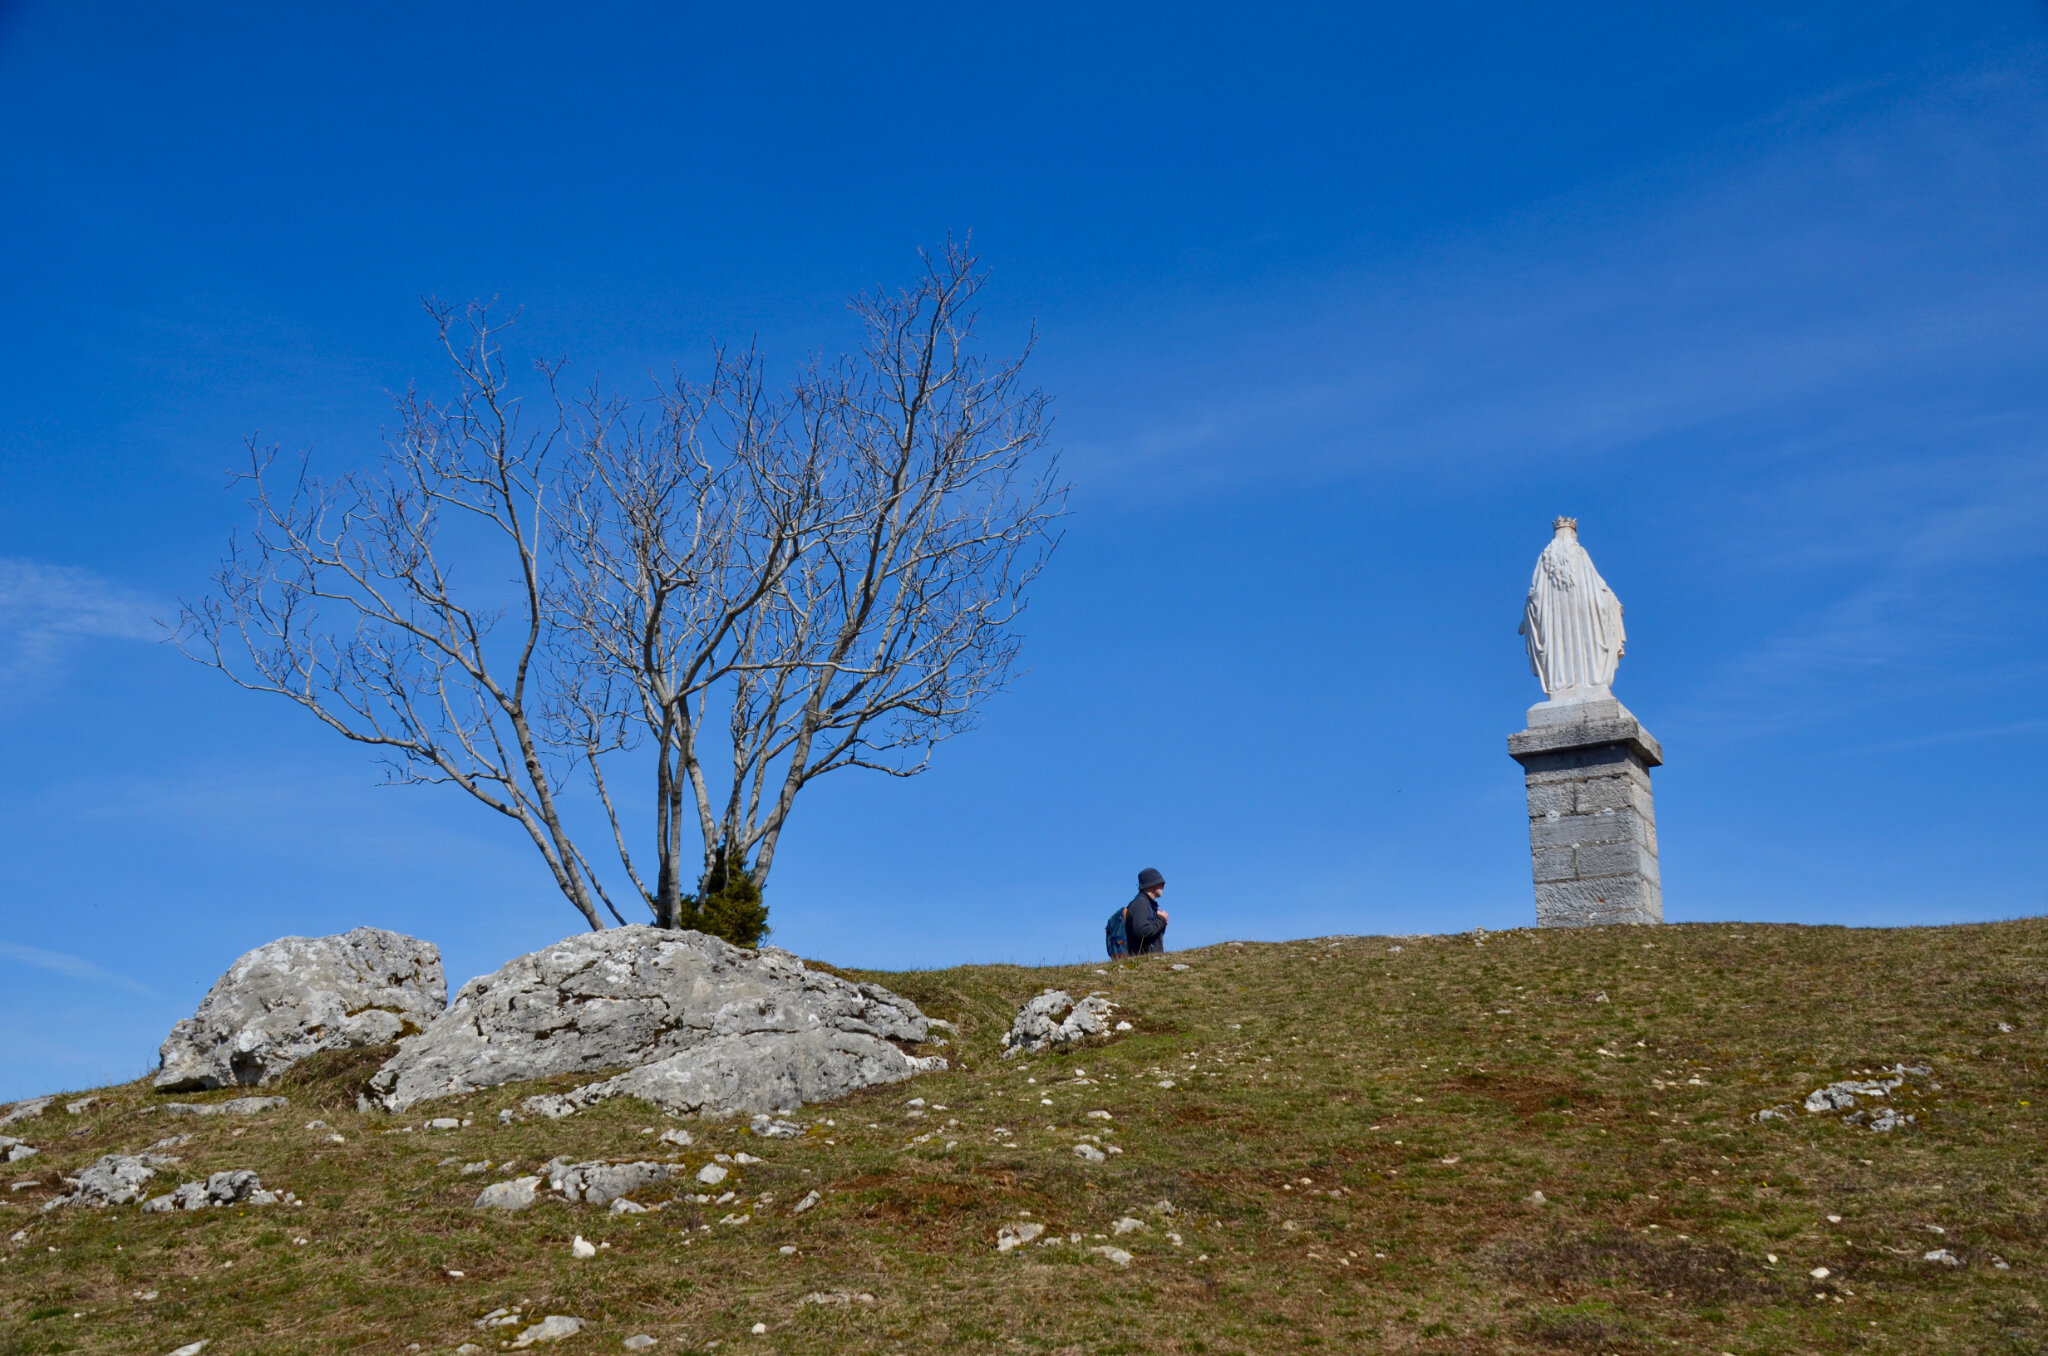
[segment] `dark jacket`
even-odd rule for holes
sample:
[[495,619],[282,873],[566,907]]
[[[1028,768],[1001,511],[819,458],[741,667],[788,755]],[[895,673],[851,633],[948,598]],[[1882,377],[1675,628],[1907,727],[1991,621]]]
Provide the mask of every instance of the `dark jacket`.
[[1156,903],[1141,891],[1126,907],[1126,931],[1130,952],[1134,954],[1164,953],[1163,935],[1167,927],[1167,920],[1160,917]]

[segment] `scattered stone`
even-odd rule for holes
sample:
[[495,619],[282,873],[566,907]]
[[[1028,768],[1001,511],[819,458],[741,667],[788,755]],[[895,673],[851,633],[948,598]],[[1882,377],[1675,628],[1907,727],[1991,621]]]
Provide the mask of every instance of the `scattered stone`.
[[1831,1275],[1831,1271],[1828,1267],[1820,1266],[1811,1269],[1809,1272],[1810,1277],[1816,1280],[1825,1280]]
[[751,1121],[750,1130],[754,1135],[771,1138],[792,1138],[799,1137],[804,1133],[802,1126],[786,1120],[773,1118],[765,1115],[756,1115]]
[[1062,990],[1047,990],[1026,1003],[1016,1015],[1004,1041],[1003,1057],[1066,1046],[1088,1037],[1107,1034],[1114,1005],[1102,997],[1090,996],[1077,1000]]
[[486,1160],[462,1164],[461,1175],[477,1175],[489,1170],[491,1166],[490,1161]]
[[455,1348],[455,1356],[483,1356],[487,1349],[473,1342],[466,1342]]
[[[856,1303],[863,1304],[873,1304],[876,1298],[871,1294],[863,1292],[840,1292],[812,1292],[803,1296],[798,1306],[812,1305],[846,1307]],[[765,1332],[765,1325],[756,1325],[756,1333]]]
[[678,1129],[668,1129],[658,1136],[657,1143],[670,1145],[678,1147],[688,1147],[695,1143],[690,1131]]
[[598,1249],[579,1234],[574,1236],[571,1246],[572,1256],[579,1259],[587,1259],[595,1257]]
[[267,1083],[299,1060],[319,1051],[383,1045],[426,1028],[447,1004],[440,952],[433,944],[380,929],[364,927],[339,935],[319,938],[285,937],[244,954],[215,984],[192,1017],[178,1021],[161,1047],[157,1089],[179,1091]]
[[1951,1267],[1959,1267],[1963,1265],[1961,1259],[1948,1249],[1943,1248],[1928,1251],[1923,1254],[1923,1260]]
[[154,1169],[161,1161],[152,1163],[153,1155],[128,1155],[108,1154],[80,1172],[72,1192],[52,1199],[42,1207],[46,1211],[65,1205],[81,1205],[95,1208],[134,1203],[142,1198],[142,1184],[154,1176]]
[[1102,1150],[1093,1145],[1084,1143],[1074,1145],[1072,1151],[1075,1157],[1091,1163],[1099,1163],[1105,1161],[1106,1157]]
[[245,1169],[214,1173],[204,1181],[184,1184],[171,1193],[150,1199],[141,1208],[150,1213],[186,1211],[238,1204],[261,1206],[293,1201],[289,1192],[281,1193],[265,1189],[254,1171]]
[[0,1128],[38,1117],[57,1099],[53,1095],[25,1100],[12,1104],[4,1114],[0,1114]]
[[790,1213],[794,1215],[802,1214],[816,1207],[822,1199],[820,1193],[815,1189],[810,1192],[793,1207]]
[[560,1119],[574,1114],[579,1109],[578,1104],[561,1094],[544,1094],[527,1098],[520,1105],[520,1109],[530,1114],[539,1115],[551,1119]]
[[1113,1119],[1112,1114],[1105,1110],[1092,1110],[1086,1113],[1086,1117],[1090,1119],[1109,1120]]
[[999,1228],[996,1243],[997,1251],[1006,1253],[1016,1248],[1033,1242],[1045,1232],[1045,1226],[1041,1223],[1032,1221],[1006,1223]]
[[795,955],[777,948],[743,949],[700,933],[634,925],[571,937],[468,983],[424,1035],[407,1040],[371,1082],[387,1110],[401,1111],[421,1101],[520,1080],[625,1067],[630,1071],[563,1095],[578,1108],[617,1095],[643,1098],[669,1110],[706,1114],[771,1113],[945,1068],[944,1061],[908,1056],[893,1042],[922,1043],[929,1023],[914,1005],[887,990],[807,968]]
[[10,1191],[18,1191],[37,1186],[40,1182],[40,1178],[26,1178],[17,1180],[10,1184]]
[[1192,967],[1184,963],[1174,963],[1169,966],[1171,971],[1179,972],[1188,970]]
[[29,1145],[23,1141],[12,1137],[0,1135],[0,1159],[9,1162],[17,1162],[36,1155],[39,1151],[36,1147]]
[[167,1356],[199,1356],[207,1345],[210,1339],[203,1339],[185,1345],[173,1350]]
[[1134,1217],[1127,1216],[1117,1220],[1112,1226],[1112,1234],[1119,1235],[1145,1230],[1149,1227],[1145,1222]]
[[517,1307],[495,1309],[474,1322],[473,1326],[480,1330],[494,1327],[517,1326],[524,1321]]
[[1128,1267],[1132,1260],[1132,1254],[1123,1249],[1112,1246],[1103,1245],[1091,1248],[1089,1252],[1103,1257],[1119,1267]]
[[610,1213],[617,1215],[648,1213],[648,1208],[622,1196],[613,1199],[610,1205]]
[[289,1105],[289,1100],[282,1096],[239,1098],[213,1103],[192,1103],[172,1102],[163,1104],[163,1110],[172,1115],[206,1116],[221,1115],[251,1115]]
[[714,1163],[705,1165],[696,1174],[696,1180],[701,1183],[714,1186],[723,1182],[728,1175],[728,1169]]
[[1126,1032],[1134,1029],[1133,1024],[1127,1020],[1119,1020],[1113,1029],[1118,1032]]
[[616,1163],[601,1161],[566,1164],[556,1160],[542,1169],[549,1179],[551,1188],[562,1193],[569,1200],[600,1206],[641,1187],[665,1181],[686,1171],[681,1165],[647,1161]]
[[512,1180],[491,1184],[482,1191],[474,1203],[474,1208],[519,1211],[533,1206],[542,1179],[537,1176],[524,1176]]
[[1791,1117],[1787,1113],[1788,1107],[1775,1107],[1760,1110],[1751,1116],[1752,1120],[1759,1123],[1770,1120],[1790,1121]]
[[1867,1080],[1842,1080],[1816,1090],[1805,1098],[1805,1109],[1810,1113],[1821,1114],[1832,1111],[1845,1111],[1856,1107],[1858,1097],[1888,1097],[1891,1092],[1904,1084],[1909,1076],[1926,1076],[1932,1073],[1930,1066],[1920,1065],[1908,1066],[1900,1064],[1884,1071],[1891,1077]]
[[637,1334],[624,1339],[623,1345],[627,1350],[634,1351],[644,1350],[657,1344],[658,1339],[650,1335],[644,1334]]
[[542,1321],[523,1330],[511,1343],[511,1349],[521,1349],[540,1342],[558,1341],[578,1334],[584,1326],[584,1321],[580,1318],[558,1315],[548,1315]]
[[750,1330],[753,1335],[765,1335],[768,1330],[766,1322],[756,1322]]
[[1533,1191],[1525,1200],[1531,1206],[1541,1207],[1547,1204],[1547,1199],[1543,1192],[1539,1189]]
[[426,1129],[444,1131],[462,1128],[463,1123],[459,1118],[447,1117],[430,1119],[426,1124]]
[[64,1108],[67,1114],[76,1115],[85,1113],[100,1103],[100,1099],[95,1096],[88,1096],[83,1098],[66,1103]]

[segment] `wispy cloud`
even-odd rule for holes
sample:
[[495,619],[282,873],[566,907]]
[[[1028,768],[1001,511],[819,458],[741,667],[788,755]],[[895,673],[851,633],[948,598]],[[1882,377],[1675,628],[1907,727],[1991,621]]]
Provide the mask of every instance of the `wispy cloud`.
[[0,959],[57,973],[88,983],[121,988],[149,997],[157,997],[154,991],[139,983],[79,957],[35,947],[0,941]]
[[161,633],[152,620],[153,606],[144,595],[89,570],[27,559],[0,557],[0,692],[45,680],[60,670],[77,644],[90,639],[157,640]]

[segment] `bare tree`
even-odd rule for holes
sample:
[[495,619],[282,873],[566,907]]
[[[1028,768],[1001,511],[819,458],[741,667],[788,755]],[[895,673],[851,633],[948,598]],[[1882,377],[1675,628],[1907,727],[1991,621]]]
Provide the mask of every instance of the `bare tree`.
[[[754,357],[721,358],[705,388],[674,387],[652,429],[624,421],[617,407],[590,402],[576,454],[581,469],[561,516],[565,559],[564,624],[579,629],[603,676],[580,690],[577,718],[623,860],[659,920],[679,916],[686,788],[697,817],[699,894],[735,868],[764,885],[799,791],[826,773],[855,766],[906,778],[925,769],[935,744],[971,727],[981,704],[1006,684],[1014,665],[1026,589],[1048,558],[1063,494],[1047,444],[1046,397],[1020,382],[1026,353],[993,366],[973,351],[974,301],[982,281],[971,254],[949,244],[909,290],[854,300],[866,337],[859,358],[810,366],[779,400],[765,393]],[[655,888],[634,871],[615,803],[602,777],[603,753],[643,739],[654,745],[657,816]],[[725,765],[705,768],[715,740]]]
[[[546,863],[558,887],[594,929],[601,927],[589,866],[564,829],[557,784],[566,768],[542,731],[536,703],[560,647],[545,584],[552,544],[547,498],[561,421],[523,430],[519,402],[511,397],[495,324],[481,305],[461,314],[431,302],[428,308],[461,381],[460,395],[444,406],[410,389],[396,401],[400,420],[377,471],[322,481],[300,466],[280,479],[274,452],[251,443],[246,473],[257,524],[246,541],[237,538],[215,576],[216,593],[182,609],[177,639],[183,651],[247,689],[285,696],[345,738],[377,748],[395,784],[449,783],[520,824]],[[463,595],[450,556],[495,556],[513,582],[503,601]]]
[[[560,365],[537,365],[551,398],[544,423],[524,429],[488,313],[429,306],[461,386],[446,406],[408,390],[380,468],[324,482],[300,470],[280,484],[273,453],[250,446],[255,533],[232,544],[211,596],[182,611],[179,643],[246,689],[283,695],[346,738],[378,748],[397,783],[451,783],[523,827],[564,895],[594,929],[623,916],[565,825],[563,795],[587,777],[628,881],[661,926],[715,925],[699,906],[733,883],[764,886],[799,791],[826,773],[853,766],[909,777],[927,767],[934,745],[964,730],[1013,673],[1026,590],[1049,555],[1065,490],[1055,483],[1043,393],[1022,387],[1023,355],[993,365],[973,351],[976,260],[949,243],[908,290],[854,299],[866,339],[857,357],[809,364],[783,393],[770,393],[757,355],[717,351],[706,382],[673,381],[646,412],[596,389],[571,407],[553,399]],[[493,557],[513,584],[501,599],[476,588]],[[632,845],[652,819],[652,878]],[[651,804],[618,793],[651,772]],[[765,916],[721,929],[751,944]]]

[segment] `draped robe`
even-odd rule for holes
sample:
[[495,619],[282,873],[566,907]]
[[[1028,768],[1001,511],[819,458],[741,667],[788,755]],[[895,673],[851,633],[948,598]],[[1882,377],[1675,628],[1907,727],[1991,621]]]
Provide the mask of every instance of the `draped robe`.
[[1607,697],[1625,641],[1621,603],[1596,570],[1572,526],[1560,525],[1537,561],[1519,633],[1525,638],[1532,668],[1549,698],[1567,700]]

